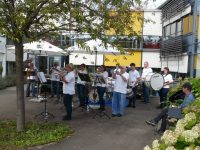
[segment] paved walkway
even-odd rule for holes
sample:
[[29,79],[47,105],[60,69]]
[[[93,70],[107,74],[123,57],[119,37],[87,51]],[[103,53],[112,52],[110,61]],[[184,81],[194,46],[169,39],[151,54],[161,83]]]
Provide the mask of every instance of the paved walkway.
[[[155,116],[160,110],[155,108],[158,101],[158,97],[151,97],[151,104],[143,104],[137,99],[136,108],[128,108],[125,110],[125,114],[122,118],[117,117],[109,119],[105,118],[100,118],[92,119],[93,113],[89,112],[83,112],[78,108],[75,109],[73,113],[73,120],[68,122],[64,122],[72,127],[75,131],[74,135],[69,138],[64,140],[58,144],[46,146],[39,149],[46,150],[109,150],[142,150],[144,146],[151,143],[155,137],[153,132],[154,128],[150,127],[145,124],[145,120],[149,119]],[[16,91],[14,87],[12,87],[0,91],[0,119],[15,119],[16,109]],[[26,120],[33,120],[34,116],[42,111],[44,107],[44,103],[38,103],[30,102],[26,98]],[[64,110],[62,104],[55,105],[50,99],[48,105],[48,110],[56,116],[52,121],[63,122],[62,117]],[[111,109],[107,107],[107,112],[110,116],[111,112]]]

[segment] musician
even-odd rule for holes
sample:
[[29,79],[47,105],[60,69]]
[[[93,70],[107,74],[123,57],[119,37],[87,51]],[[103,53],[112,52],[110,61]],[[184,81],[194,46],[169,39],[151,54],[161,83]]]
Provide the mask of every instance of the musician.
[[63,82],[63,101],[66,111],[67,114],[64,117],[63,115],[63,120],[71,120],[72,112],[72,100],[73,96],[75,93],[75,74],[73,70],[74,70],[74,68],[72,64],[69,64],[65,66],[65,71],[68,73],[62,74],[61,75],[61,79]]
[[98,79],[97,84],[97,92],[99,96],[100,108],[98,109],[103,110],[105,110],[105,102],[104,98],[103,98],[106,91],[106,87],[108,76],[108,72],[106,71],[106,67],[103,65],[102,65],[98,68],[97,81]]
[[32,95],[34,97],[36,97],[35,93],[35,89],[36,79],[37,69],[32,62],[32,60],[31,58],[28,62],[28,63],[25,70],[26,72],[27,83],[26,92],[26,97],[29,97],[30,95],[30,91]]
[[120,69],[120,71],[115,71],[117,72],[113,73],[113,79],[115,79],[114,90],[112,100],[112,117],[119,116],[117,117],[121,117],[124,113],[124,108],[125,104],[124,103],[126,99],[127,86],[129,78],[129,74],[126,72],[126,68],[125,66],[121,66]]
[[118,71],[120,71],[120,66],[118,62],[116,65],[116,69],[115,67],[114,72],[115,73]]
[[[134,97],[129,99],[129,103],[127,107],[131,107],[131,104],[134,109],[135,107],[136,93],[138,83],[140,79],[140,75],[138,71],[137,71],[135,67],[135,63],[131,63],[130,65],[130,69],[131,69],[129,72],[129,87],[131,87],[134,95],[132,96]],[[133,106],[132,104],[133,102]]]
[[50,71],[51,71],[51,97],[54,97],[54,95],[58,95],[57,96],[58,101],[60,97],[60,86],[59,88],[60,82],[60,75],[59,75],[61,71],[60,68],[59,64],[56,62],[54,62],[53,66]]
[[144,62],[144,69],[143,67],[141,78],[142,82],[143,94],[144,98],[143,102],[145,103],[149,103],[149,89],[150,91],[149,87],[146,86],[144,82],[146,77],[148,74],[153,72],[151,68],[150,69],[149,64],[146,60],[146,62]]
[[167,96],[167,94],[169,91],[170,86],[169,85],[173,83],[173,78],[171,74],[169,72],[169,68],[168,67],[164,67],[164,72],[163,76],[164,78],[164,82],[165,82],[163,87],[162,88],[159,92],[160,100],[160,108],[163,108],[165,105],[166,100]]
[[[82,107],[86,105],[86,97],[85,90],[86,92],[86,87],[85,83],[86,85],[85,81],[82,81],[79,76],[80,75],[78,75],[77,84],[77,89],[79,101],[80,102],[79,107]],[[86,66],[85,64],[81,64],[80,67],[79,71],[78,69],[78,74],[81,73],[82,74],[88,74],[87,69],[86,71]]]
[[[149,125],[155,126],[162,118],[162,123],[160,129],[157,131],[159,134],[164,132],[166,128],[167,124],[168,113],[170,110],[170,108],[166,108],[162,110],[160,114],[159,114],[153,119],[149,121],[147,121],[145,122]],[[182,89],[182,90],[185,95],[184,99],[182,103],[177,109],[180,109],[181,111],[186,107],[192,103],[195,99],[191,91],[192,91],[192,85],[188,82],[187,82],[183,84]]]

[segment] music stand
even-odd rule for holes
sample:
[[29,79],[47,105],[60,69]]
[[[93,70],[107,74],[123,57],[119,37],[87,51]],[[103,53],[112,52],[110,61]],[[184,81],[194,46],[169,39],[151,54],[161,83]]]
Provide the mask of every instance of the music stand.
[[47,81],[43,72],[38,72],[37,75],[41,83],[41,84],[44,88],[44,98],[43,96],[44,104],[44,110],[40,113],[36,115],[35,114],[35,118],[39,117],[40,116],[44,117],[45,121],[48,121],[49,118],[54,118],[54,115],[48,112],[47,109]]
[[[81,81],[87,82],[91,82],[91,80],[88,74],[82,73],[78,73],[79,78],[80,76]],[[85,106],[81,107],[84,111],[85,108],[87,111],[87,107],[83,107]],[[86,103],[87,105],[88,103],[88,99]]]
[[91,80],[88,74],[80,73],[78,73],[78,75],[82,81],[89,82],[91,82]]

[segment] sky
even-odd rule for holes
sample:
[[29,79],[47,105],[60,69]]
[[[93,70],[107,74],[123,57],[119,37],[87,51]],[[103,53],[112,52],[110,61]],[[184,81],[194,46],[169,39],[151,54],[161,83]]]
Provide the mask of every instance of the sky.
[[[154,3],[153,0],[149,0],[147,6],[144,8],[151,9],[155,9],[156,8],[165,2],[167,0],[156,0]],[[143,2],[146,0],[142,0]]]

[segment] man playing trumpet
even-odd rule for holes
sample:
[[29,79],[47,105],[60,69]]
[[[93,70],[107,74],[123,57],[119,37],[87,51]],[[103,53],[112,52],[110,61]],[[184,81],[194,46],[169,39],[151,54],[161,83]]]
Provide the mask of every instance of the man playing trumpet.
[[125,104],[124,104],[126,99],[127,87],[128,82],[129,78],[129,74],[126,72],[126,68],[125,66],[121,66],[120,68],[120,72],[119,70],[116,70],[116,72],[114,72],[112,76],[115,80],[114,89],[112,100],[112,117],[119,116],[117,117],[121,117],[124,113],[124,108]]
[[65,69],[66,73],[61,74],[60,73],[61,81],[63,81],[63,101],[66,111],[67,114],[64,117],[63,115],[63,120],[71,120],[72,114],[72,100],[73,96],[75,93],[75,74],[73,70],[74,70],[74,68],[72,64],[69,64],[65,66]]

